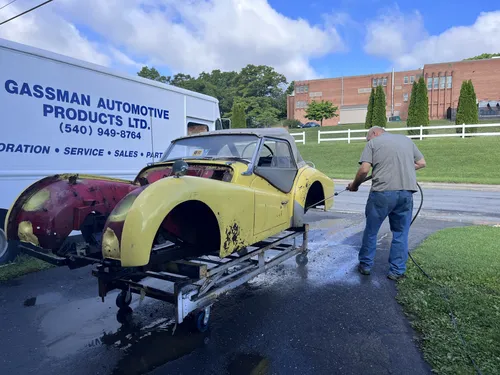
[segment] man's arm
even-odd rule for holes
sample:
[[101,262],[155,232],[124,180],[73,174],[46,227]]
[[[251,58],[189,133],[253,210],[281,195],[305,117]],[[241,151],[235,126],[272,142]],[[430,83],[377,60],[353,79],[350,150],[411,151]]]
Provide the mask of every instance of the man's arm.
[[348,185],[347,190],[352,191],[358,191],[359,187],[364,181],[368,174],[371,168],[371,163],[366,162],[362,162],[353,182],[352,182]]
[[416,145],[413,142],[413,146],[414,160],[415,170],[418,170],[426,167],[426,162],[423,155]]
[[415,162],[415,170],[418,170],[426,167],[426,162],[424,158],[421,158],[421,159]]

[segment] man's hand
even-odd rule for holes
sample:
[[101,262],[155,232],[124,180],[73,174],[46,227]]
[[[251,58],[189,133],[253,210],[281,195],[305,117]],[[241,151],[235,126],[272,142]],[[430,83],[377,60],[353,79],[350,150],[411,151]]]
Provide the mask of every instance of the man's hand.
[[348,184],[347,189],[349,191],[354,191],[352,192],[358,191],[359,187],[354,184],[354,182],[352,182]]
[[415,170],[418,170],[426,167],[426,162],[424,158],[421,159],[416,162],[415,163]]
[[366,162],[363,162],[360,167],[353,182],[349,183],[347,189],[348,190],[354,192],[358,191],[359,187],[364,181],[367,175],[371,168],[371,164]]

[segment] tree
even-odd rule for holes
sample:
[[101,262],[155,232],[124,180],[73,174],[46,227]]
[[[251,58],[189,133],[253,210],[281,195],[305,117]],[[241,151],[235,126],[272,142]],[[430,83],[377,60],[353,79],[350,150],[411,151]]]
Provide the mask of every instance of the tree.
[[[417,116],[415,112],[416,110],[416,101],[418,89],[418,81],[414,81],[412,88],[408,110],[407,123],[407,127],[413,127],[417,126],[417,124],[416,120]],[[418,131],[416,130],[408,130],[408,135],[414,135],[418,133]]]
[[238,99],[266,98],[266,100],[254,100],[252,104],[264,106],[260,109],[252,108],[258,112],[252,115],[269,124],[281,119],[286,119],[287,95],[293,91],[293,81],[289,86],[285,76],[277,72],[271,67],[263,65],[253,65],[249,64],[239,72],[232,71],[226,72],[215,70],[211,72],[201,72],[197,78],[187,74],[180,73],[167,77],[163,76],[154,68],[143,67],[137,75],[215,97],[219,100],[219,105],[222,117],[230,117],[234,101]]
[[329,101],[322,100],[321,102],[312,101],[307,107],[305,117],[310,120],[320,121],[321,126],[324,119],[328,119],[339,116],[337,113],[338,107],[333,105],[333,103]]
[[372,122],[372,126],[376,126],[385,127],[387,123],[386,106],[386,102],[385,93],[382,86],[377,86],[375,91],[373,111]]
[[[429,117],[428,96],[428,92],[424,77],[421,76],[418,81],[416,92],[415,105],[415,126],[429,126]],[[423,134],[428,134],[428,130],[426,128],[423,132]]]
[[296,128],[298,128],[301,124],[301,122],[299,120],[293,119],[287,119],[283,121],[282,125],[291,129]]
[[289,85],[285,92],[285,93],[287,96],[291,95],[294,90],[295,82],[296,81],[292,81]]
[[467,60],[474,60],[489,59],[491,58],[500,56],[500,53],[484,53],[470,58],[464,59]]
[[373,111],[375,96],[375,89],[372,87],[370,95],[368,102],[366,119],[365,120],[365,128],[368,129],[372,127],[373,115]]
[[160,74],[154,67],[150,68],[146,66],[145,66],[136,74],[141,77],[149,79],[163,83],[168,83],[168,78]]
[[[457,113],[455,122],[457,125],[462,124],[476,124],[479,122],[478,117],[478,109],[477,107],[475,90],[471,80],[467,80],[462,82],[458,104]],[[478,130],[475,128],[466,128],[466,132],[469,133],[475,132]],[[456,129],[457,132],[461,132],[463,129]]]
[[244,104],[236,102],[234,102],[232,109],[232,114],[231,118],[232,128],[246,128],[246,121],[245,108]]

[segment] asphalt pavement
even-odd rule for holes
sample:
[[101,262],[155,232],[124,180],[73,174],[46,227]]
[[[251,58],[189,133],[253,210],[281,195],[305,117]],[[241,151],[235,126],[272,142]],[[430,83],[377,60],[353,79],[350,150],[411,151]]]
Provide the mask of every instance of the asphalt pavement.
[[[500,187],[493,185],[478,185],[468,184],[460,185],[420,182],[424,199],[419,218],[424,219],[436,219],[473,224],[500,224]],[[363,212],[371,185],[371,182],[364,183],[357,192],[343,191],[349,182],[345,180],[335,180],[335,191],[341,193],[336,197],[335,206],[335,212],[354,213]],[[415,192],[414,197],[414,212],[418,209],[422,196],[421,192]]]
[[[97,285],[89,267],[72,271],[65,268],[52,269],[28,275],[0,285],[1,346],[0,357],[0,374],[146,374],[389,374],[431,374],[430,368],[418,351],[418,337],[412,329],[395,299],[396,291],[394,282],[386,279],[388,251],[391,238],[387,222],[381,228],[375,266],[371,276],[361,276],[356,270],[358,250],[364,225],[363,211],[369,187],[363,187],[358,193],[344,192],[336,198],[335,209],[331,212],[310,212],[307,217],[311,224],[309,262],[305,268],[298,268],[293,258],[221,297],[212,310],[210,329],[205,333],[190,333],[183,326],[175,327],[172,306],[162,302],[134,297],[130,324],[122,325],[118,322],[114,291],[103,303],[97,296]],[[425,188],[424,210],[412,227],[410,245],[413,249],[430,234],[442,228],[467,225],[487,218],[493,224],[497,217],[499,192],[478,191],[471,193],[442,189],[435,191]],[[464,204],[453,205],[453,196]],[[343,186],[337,183],[337,189],[342,190]]]

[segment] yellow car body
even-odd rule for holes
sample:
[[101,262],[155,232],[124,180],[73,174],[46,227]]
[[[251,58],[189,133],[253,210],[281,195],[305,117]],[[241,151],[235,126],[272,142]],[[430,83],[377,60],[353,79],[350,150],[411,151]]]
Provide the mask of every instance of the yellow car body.
[[[193,135],[174,140],[160,162],[143,168],[134,181],[109,181],[96,176],[77,177],[66,187],[60,187],[61,181],[41,183],[39,189],[33,188],[18,199],[18,205],[25,207],[34,207],[33,198],[58,183],[58,189],[77,189],[78,183],[97,184],[102,192],[108,189],[121,190],[121,199],[113,206],[103,205],[105,220],[99,245],[102,253],[102,258],[115,260],[123,267],[137,267],[149,265],[154,248],[172,240],[199,249],[199,254],[216,254],[223,258],[235,252],[288,229],[303,226],[305,211],[312,206],[322,206],[325,211],[333,206],[334,185],[332,179],[303,161],[292,137],[285,128],[267,129],[240,129],[223,130]],[[55,240],[42,239],[34,232],[28,213],[18,209],[6,222],[9,238],[30,242],[38,246],[46,244],[45,248],[55,246]],[[36,202],[38,207],[37,220],[44,207],[44,202]],[[73,203],[71,212],[87,212]],[[83,223],[83,213],[80,221],[71,216],[73,222]],[[98,205],[104,203],[97,200]]]

